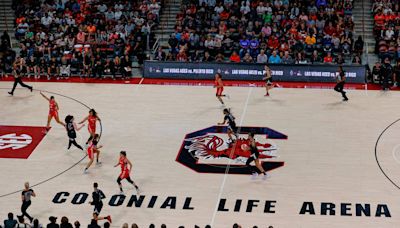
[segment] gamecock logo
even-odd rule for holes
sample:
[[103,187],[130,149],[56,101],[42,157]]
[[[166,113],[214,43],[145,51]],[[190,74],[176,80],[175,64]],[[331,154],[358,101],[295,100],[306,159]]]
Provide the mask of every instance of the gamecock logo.
[[257,142],[257,147],[260,153],[259,159],[261,160],[262,165],[266,171],[272,170],[283,166],[285,162],[276,161],[278,153],[278,146],[273,142],[276,140],[287,140],[287,136],[274,130],[263,127],[241,127],[238,140],[232,144],[227,144],[227,127],[223,126],[214,126],[191,133],[186,135],[176,160],[177,161],[191,169],[201,173],[225,173],[228,163],[231,164],[227,173],[234,174],[251,174],[252,170],[249,169],[245,164],[251,153],[242,149],[243,143],[248,145],[247,134],[254,131]]

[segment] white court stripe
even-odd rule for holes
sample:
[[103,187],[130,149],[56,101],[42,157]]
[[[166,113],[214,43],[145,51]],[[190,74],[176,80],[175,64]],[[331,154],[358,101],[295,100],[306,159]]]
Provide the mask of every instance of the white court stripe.
[[[229,170],[232,162],[232,159],[229,159],[229,160],[224,176],[220,189],[217,199],[216,204],[212,217],[210,224],[211,227],[213,227],[218,208],[219,202],[221,198],[224,188],[228,175]],[[244,118],[246,114],[250,97],[254,87],[250,87],[245,104],[243,110],[240,121],[239,125],[239,129],[238,132],[240,132],[240,129],[242,125]],[[234,149],[232,149],[231,152],[232,154],[234,151]]]

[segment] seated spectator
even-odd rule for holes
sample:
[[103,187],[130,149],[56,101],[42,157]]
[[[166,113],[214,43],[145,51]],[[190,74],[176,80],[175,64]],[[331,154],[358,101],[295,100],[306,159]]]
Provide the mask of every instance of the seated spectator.
[[361,59],[359,55],[355,55],[352,61],[353,65],[354,64],[362,65]]
[[289,51],[285,51],[284,56],[282,58],[282,64],[293,64],[294,62],[293,58],[289,55]]
[[23,216],[19,216],[21,217],[18,217],[18,223],[16,224],[14,228],[32,228],[30,227],[32,226],[25,222],[25,221]]
[[111,59],[106,59],[106,61],[104,65],[104,75],[112,75],[113,80],[115,80],[116,70],[115,71],[114,61],[110,60]]
[[202,61],[205,62],[213,62],[214,60],[214,58],[210,55],[208,51],[207,50],[204,54],[204,57]]
[[6,220],[4,220],[4,228],[14,228],[17,223],[17,220],[14,219],[14,217],[13,213],[8,213],[8,219]]
[[239,63],[240,61],[240,57],[235,50],[234,52],[233,50],[232,54],[229,59],[231,63],[232,62]]
[[254,62],[252,57],[251,56],[249,52],[246,52],[243,58],[242,57],[242,62],[247,63],[253,63]]
[[69,223],[69,221],[67,217],[63,216],[61,219],[60,228],[73,228],[71,223]]
[[57,217],[51,216],[49,218],[50,223],[46,225],[48,226],[45,227],[50,228],[60,228],[59,224],[56,223],[57,219]]
[[121,68],[123,79],[128,78],[130,78],[132,75],[132,64],[128,55],[126,55],[122,58],[121,63]]
[[257,56],[257,63],[262,63],[264,64],[268,62],[268,57],[265,53],[265,50],[263,49],[261,49],[259,54]]
[[[97,220],[93,219],[92,218],[90,225],[89,223],[88,228],[101,228],[98,224]],[[124,228],[128,228],[128,226],[124,227],[123,225]]]
[[279,55],[276,54],[278,53],[274,50],[268,60],[268,63],[273,64],[277,64],[281,63],[281,59]]
[[333,59],[330,52],[329,51],[325,57],[324,56],[323,62],[326,63],[332,63],[333,61]]
[[303,53],[302,52],[298,52],[296,56],[295,63],[298,64],[307,64],[307,60],[305,58]]
[[39,223],[38,219],[34,219],[33,222],[32,228],[43,228],[42,224]]
[[314,50],[311,57],[311,63],[322,63],[322,59],[318,53],[318,51],[316,50]]
[[340,65],[344,63],[345,62],[342,54],[338,54],[338,55],[335,59],[334,63]]
[[154,59],[160,61],[165,61],[166,59],[166,54],[163,50],[162,47],[159,47],[156,53],[155,52],[155,56]]

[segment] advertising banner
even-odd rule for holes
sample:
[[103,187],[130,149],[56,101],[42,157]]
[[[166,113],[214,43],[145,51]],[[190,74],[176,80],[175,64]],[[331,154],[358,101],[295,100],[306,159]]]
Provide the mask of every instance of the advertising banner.
[[[264,76],[264,64],[226,63],[204,63],[172,62],[146,61],[144,65],[144,78],[151,78],[176,79],[212,80],[213,80],[216,73],[221,73],[224,80],[233,80],[260,81]],[[295,65],[280,65],[270,64],[274,81],[301,82],[335,82],[338,75],[338,65],[314,65],[303,65],[299,64]],[[342,66],[346,73],[346,81],[350,83],[365,83],[365,75],[366,71],[365,66],[361,66],[347,65],[349,66]]]

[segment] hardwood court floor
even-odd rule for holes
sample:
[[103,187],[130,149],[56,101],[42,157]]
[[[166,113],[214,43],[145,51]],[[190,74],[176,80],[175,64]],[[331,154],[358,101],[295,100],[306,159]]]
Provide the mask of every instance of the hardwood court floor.
[[[270,178],[264,181],[260,178],[254,181],[247,175],[198,173],[175,161],[186,134],[215,125],[223,119],[221,108],[213,95],[215,90],[210,87],[179,86],[87,84],[34,83],[34,89],[49,91],[71,97],[97,110],[102,121],[101,155],[102,165],[90,167],[89,174],[82,174],[87,161],[84,153],[76,149],[66,150],[68,140],[64,129],[53,121],[51,129],[28,159],[0,159],[0,218],[5,218],[9,210],[19,214],[20,193],[8,194],[22,188],[24,182],[28,180],[32,184],[44,182],[34,188],[37,195],[28,211],[47,225],[49,215],[69,217],[70,221],[80,220],[82,224],[87,224],[90,220],[93,207],[87,203],[91,200],[92,184],[97,181],[107,197],[102,214],[113,216],[113,226],[135,222],[145,228],[151,223],[160,224],[165,223],[170,227],[213,224],[217,228],[231,227],[236,221],[246,227],[272,225],[279,228],[308,227],[398,227],[400,223],[400,190],[394,184],[400,185],[400,124],[395,123],[383,133],[378,143],[378,138],[388,125],[397,120],[400,115],[398,105],[400,97],[399,92],[361,91],[348,91],[350,102],[342,103],[339,95],[331,90],[307,89],[274,89],[271,97],[265,98],[263,88],[241,87],[228,87],[224,90],[232,97],[225,101],[236,117],[236,122],[242,126],[267,127],[289,136],[287,140],[266,140],[264,136],[255,136],[258,141],[271,143],[277,146],[279,157],[269,160],[285,162],[284,166],[270,171]],[[17,90],[14,97],[7,96],[6,89],[0,89],[0,125],[45,126],[49,104],[40,96],[38,91]],[[119,150],[126,150],[133,163],[133,178],[143,190],[143,203],[140,207],[126,206],[134,190],[123,180],[126,196],[121,206],[109,206],[109,200],[119,192],[116,180],[120,170],[112,166],[117,163]],[[54,95],[60,107],[60,115],[62,119],[68,114],[73,114],[78,122],[89,112],[83,105],[66,97]],[[335,215],[321,215],[321,202],[325,208],[335,206]],[[85,126],[78,134],[78,142],[84,144],[88,134]],[[83,201],[84,194],[78,195],[74,202],[85,202],[81,204],[71,204],[76,193],[88,193],[88,199]],[[214,160],[221,165],[232,161],[225,158]],[[11,82],[0,82],[0,88],[11,87]],[[67,199],[62,203],[53,203],[55,196],[64,191],[56,201]],[[183,209],[187,196],[191,198],[190,205]],[[382,169],[388,177],[384,176],[377,163],[375,152]],[[153,208],[149,207],[152,195],[155,202]],[[314,215],[309,204],[303,202],[312,202],[315,211]],[[302,206],[306,210],[305,214],[300,214]],[[176,196],[176,208],[172,209],[174,202]],[[243,164],[234,160],[231,164]],[[218,204],[224,199],[225,205]]]

